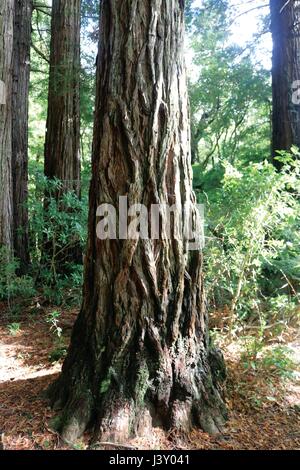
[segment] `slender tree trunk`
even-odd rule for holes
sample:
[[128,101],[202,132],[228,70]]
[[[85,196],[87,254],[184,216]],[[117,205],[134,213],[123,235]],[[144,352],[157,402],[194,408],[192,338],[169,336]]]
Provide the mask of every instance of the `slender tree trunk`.
[[56,178],[63,181],[62,192],[73,190],[79,195],[80,191],[80,106],[79,88],[80,68],[80,0],[53,0],[52,11],[50,57],[50,70],[47,127],[45,149],[45,175],[51,179]]
[[224,422],[225,410],[217,385],[217,366],[211,367],[213,356],[215,364],[220,362],[209,350],[207,319],[204,303],[202,272],[202,259],[200,251],[188,251],[187,240],[175,238],[173,225],[171,238],[127,240],[99,240],[96,236],[96,208],[103,202],[118,207],[120,195],[128,195],[128,204],[142,203],[149,209],[151,204],[183,205],[188,202],[194,207],[195,199],[192,189],[192,175],[190,149],[190,135],[184,57],[184,8],[181,0],[102,0],[92,170],[90,195],[89,234],[85,270],[83,305],[73,331],[71,345],[60,377],[49,390],[52,403],[63,409],[60,429],[65,439],[73,441],[90,425],[94,424],[95,436],[120,442],[137,433],[142,434],[157,426],[187,430],[197,425],[210,432],[217,432]]
[[272,150],[274,164],[279,170],[282,164],[275,159],[277,150],[289,150],[294,145],[300,148],[300,93],[295,90],[300,90],[300,0],[295,0],[288,2],[285,0],[270,0],[271,18],[271,29],[273,41],[273,61],[272,70],[273,92],[273,127]]
[[20,261],[20,266],[21,272],[25,272],[29,262],[28,219],[27,199],[28,197],[28,115],[29,93],[30,63],[31,27],[32,5],[32,0],[15,0],[14,35],[13,60],[13,83],[12,106],[12,167],[13,189],[14,225],[14,249],[15,255]]
[[13,42],[13,28],[14,6],[14,0],[1,0],[0,9],[0,246],[5,246],[11,254],[13,250],[13,207],[11,163],[12,165],[12,108],[11,104],[12,84],[12,64]]
[[[61,187],[56,193],[56,197],[62,211],[66,210],[60,199],[67,191],[74,191],[80,197],[80,89],[79,85],[80,77],[80,10],[81,0],[53,0],[52,8],[50,56],[50,69],[46,139],[45,144],[45,175],[50,179],[56,178],[61,181]],[[62,273],[66,262],[82,262],[82,256],[79,244],[75,242],[73,246],[69,247],[62,251],[58,259],[53,248],[53,243],[45,241],[43,253],[50,259],[55,259],[56,265]],[[46,190],[45,207],[48,208],[48,194]]]

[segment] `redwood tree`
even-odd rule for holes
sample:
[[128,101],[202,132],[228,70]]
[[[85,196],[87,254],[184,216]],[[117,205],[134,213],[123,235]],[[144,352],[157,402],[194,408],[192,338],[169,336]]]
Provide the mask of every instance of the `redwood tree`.
[[97,90],[90,197],[89,234],[85,268],[83,305],[73,331],[71,344],[60,378],[50,387],[49,394],[55,407],[62,410],[59,429],[66,440],[73,441],[90,425],[94,426],[95,436],[120,442],[137,433],[145,433],[153,426],[187,429],[197,425],[210,432],[218,432],[224,422],[225,410],[217,385],[218,357],[210,351],[202,279],[202,259],[200,251],[187,251],[187,240],[162,237],[158,240],[100,240],[96,238],[97,208],[103,202],[118,206],[118,196],[128,195],[129,204],[142,203],[149,208],[151,204],[183,204],[189,201],[194,207],[195,199],[192,189],[192,173],[190,159],[190,136],[184,58],[184,2],[180,0],[102,0],[97,81]]
[[300,78],[300,0],[289,1],[283,0],[270,0],[271,18],[271,29],[273,41],[273,59],[272,70],[273,92],[273,130],[272,149],[274,164],[279,170],[282,164],[275,159],[277,150],[289,150],[294,144],[300,148],[300,103],[294,102],[293,96],[297,98],[295,94],[296,88],[300,89],[300,82],[296,83]]
[[45,149],[45,175],[51,179],[56,178],[63,181],[63,191],[74,190],[79,196],[80,190],[80,104],[79,89],[80,67],[80,0],[53,0],[52,5],[50,56],[50,69],[47,126]]
[[15,254],[20,261],[21,272],[25,270],[29,263],[28,220],[27,200],[28,194],[28,114],[29,92],[30,64],[31,27],[32,5],[32,0],[15,0],[14,30],[13,53],[13,82],[12,105],[12,162],[14,225],[14,248]]
[[13,42],[13,28],[14,0],[1,0],[0,9],[0,247],[5,246],[11,253],[13,249],[13,215],[12,178],[11,174],[12,154],[12,108],[11,104],[12,86],[12,64]]

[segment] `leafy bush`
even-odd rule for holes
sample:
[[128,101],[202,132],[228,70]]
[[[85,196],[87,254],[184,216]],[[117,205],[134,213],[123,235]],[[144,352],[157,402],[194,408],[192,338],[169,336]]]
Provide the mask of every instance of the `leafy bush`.
[[[56,179],[50,180],[36,172],[32,182],[33,188],[30,195],[29,205],[30,223],[30,229],[32,242],[32,246],[36,249],[33,253],[33,259],[39,260],[45,246],[50,244],[53,249],[53,254],[51,259],[47,260],[54,274],[56,267],[56,259],[62,259],[62,254],[71,248],[78,245],[83,248],[86,240],[87,212],[87,201],[85,197],[80,199],[73,191],[63,193],[61,197],[57,199],[57,193],[63,190],[63,183]],[[47,200],[45,204],[45,194],[47,194]]]
[[275,167],[266,161],[262,163],[250,163],[245,167],[234,167],[228,162],[223,163],[225,173],[220,186],[211,190],[209,184],[207,193],[198,193],[200,202],[206,202],[207,212],[206,216],[208,237],[205,252],[207,296],[212,308],[228,306],[230,326],[233,326],[234,321],[255,318],[263,325],[267,320],[267,310],[274,311],[274,306],[285,299],[285,312],[292,302],[294,306],[299,302],[300,254],[300,226],[299,179],[300,167],[299,162],[290,161],[289,156],[282,155],[285,165],[281,173],[276,172]]
[[[42,292],[46,300],[53,304],[72,303],[80,303],[81,296],[82,276],[83,271],[82,258],[87,235],[87,215],[88,211],[87,190],[80,199],[73,191],[66,192],[58,199],[57,194],[61,191],[63,184],[60,180],[47,180],[36,166],[31,177],[29,185],[29,200],[28,204],[30,227],[30,248],[31,266],[27,276],[18,276],[19,261],[9,254],[5,248],[0,248],[0,300],[10,300],[17,297],[24,299],[32,298],[38,290]],[[45,204],[45,194],[47,194],[47,201]]]
[[6,248],[2,247],[0,250],[0,300],[9,300],[17,297],[30,298],[35,295],[36,292],[34,287],[34,283],[32,278],[28,276],[24,276],[18,277],[16,273],[19,267],[19,263],[18,260],[10,256]]
[[[49,180],[36,171],[31,181],[31,187],[29,203],[30,229],[33,268],[39,285],[43,288],[44,295],[50,303],[60,304],[66,301],[75,302],[79,301],[82,279],[82,255],[85,245],[87,234],[87,220],[88,206],[86,192],[80,199],[74,191],[65,192],[58,199],[57,195],[62,189],[63,183],[57,179]],[[47,200],[45,204],[45,194],[47,194]]]

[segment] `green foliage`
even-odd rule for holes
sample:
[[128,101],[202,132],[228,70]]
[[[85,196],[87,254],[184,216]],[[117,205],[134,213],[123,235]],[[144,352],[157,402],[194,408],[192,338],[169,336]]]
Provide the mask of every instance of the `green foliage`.
[[[268,155],[270,146],[270,113],[271,91],[270,73],[259,64],[255,52],[255,42],[258,38],[259,32],[252,43],[242,47],[232,42],[230,36],[230,26],[237,13],[228,1],[203,0],[200,8],[193,8],[193,1],[187,3],[187,21],[190,44],[193,54],[193,61],[190,70],[190,92],[192,139],[192,155],[194,162],[194,186],[200,202],[206,205],[206,217],[208,238],[205,253],[207,296],[211,309],[223,308],[228,312],[230,327],[239,328],[237,321],[258,318],[262,327],[267,322],[266,311],[272,311],[271,303],[279,296],[286,296],[289,307],[294,301],[297,275],[298,237],[296,219],[299,212],[298,201],[285,191],[289,176],[278,176],[273,167],[262,160],[262,156]],[[263,19],[262,32],[267,26]],[[293,249],[289,244],[293,235]]]
[[252,369],[253,371],[264,370],[268,370],[268,372],[282,379],[292,379],[294,375],[297,366],[296,365],[292,357],[292,352],[290,348],[282,345],[266,346],[263,341],[261,341],[253,337],[243,337],[244,347],[244,351],[241,357],[243,365],[246,369]]
[[57,337],[57,338],[61,338],[62,330],[63,329],[59,326],[59,322],[60,314],[58,311],[54,311],[50,313],[47,318],[46,321],[50,326],[50,331],[54,333]]
[[67,350],[65,346],[63,337],[62,336],[62,329],[59,324],[59,320],[61,315],[56,309],[47,316],[46,321],[50,326],[50,332],[54,335],[55,343],[55,348],[50,352],[49,357],[49,362],[56,362],[60,360],[66,356]]
[[[208,177],[208,192],[198,194],[199,200],[207,205],[206,217],[208,238],[205,253],[207,294],[212,309],[226,306],[230,317],[233,322],[236,315],[239,321],[257,317],[263,326],[275,309],[285,315],[293,310],[299,301],[299,226],[300,214],[299,191],[299,163],[287,163],[279,175],[272,165],[266,162],[260,163],[250,163],[246,166],[235,167],[224,161],[224,175],[217,187],[212,188]],[[198,166],[196,168],[196,178],[199,178]]]
[[19,277],[16,273],[19,267],[19,263],[17,259],[16,259],[10,255],[5,247],[1,247],[0,250],[0,300],[10,300],[20,296],[20,297],[25,298],[30,298],[35,295],[35,291],[33,279],[28,276],[23,276]]
[[193,62],[190,74],[190,89],[192,144],[192,154],[194,162],[198,161],[203,168],[214,166],[220,161],[227,160],[233,164],[238,160],[247,160],[250,154],[252,161],[259,161],[262,155],[266,155],[269,149],[270,133],[270,109],[271,91],[269,71],[265,70],[255,62],[251,46],[245,50],[240,46],[229,41],[230,36],[231,11],[227,1],[203,0],[201,8],[192,10],[191,4],[187,12],[188,18],[190,45],[193,51]]
[[56,348],[50,352],[49,357],[49,361],[52,363],[57,362],[66,357],[67,351],[67,349],[63,347],[58,347]]
[[[57,199],[57,193],[63,188],[63,183],[58,180],[48,180],[38,172],[31,177],[29,202],[30,234],[32,250],[31,256],[34,270],[37,274],[38,283],[43,286],[44,294],[51,303],[60,304],[65,300],[78,302],[78,290],[82,282],[82,263],[78,260],[70,259],[69,252],[73,249],[83,253],[87,234],[87,216],[88,206],[86,193],[79,199],[75,192],[67,192]],[[47,194],[47,203],[45,203],[45,194]]]
[[10,335],[12,336],[16,336],[20,331],[21,327],[20,323],[17,323],[16,322],[9,324],[7,327],[8,330]]
[[285,346],[277,346],[268,350],[263,354],[262,359],[262,366],[266,368],[270,368],[274,370],[277,374],[283,377],[289,378],[293,376],[296,367],[294,362],[291,357],[291,352],[289,348]]

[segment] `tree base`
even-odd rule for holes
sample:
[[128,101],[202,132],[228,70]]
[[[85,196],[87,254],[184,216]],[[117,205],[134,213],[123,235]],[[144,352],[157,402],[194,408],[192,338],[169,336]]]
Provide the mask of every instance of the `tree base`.
[[[190,367],[181,363],[179,356],[174,360],[164,352],[160,367],[153,373],[153,364],[139,358],[128,373],[122,380],[109,369],[111,373],[110,377],[97,381],[101,388],[95,386],[95,380],[90,379],[89,370],[80,368],[78,362],[74,362],[72,367],[65,367],[61,376],[48,388],[48,396],[55,410],[61,410],[56,429],[67,443],[74,443],[89,428],[93,434],[92,442],[107,441],[122,444],[137,436],[149,436],[153,428],[160,427],[166,430],[175,429],[184,433],[190,432],[193,428],[199,428],[212,435],[220,433],[226,421],[227,413],[222,397],[222,383],[225,378],[225,366],[221,353],[211,350],[206,358],[202,356],[197,365],[193,362]],[[71,361],[69,355],[67,362]]]

